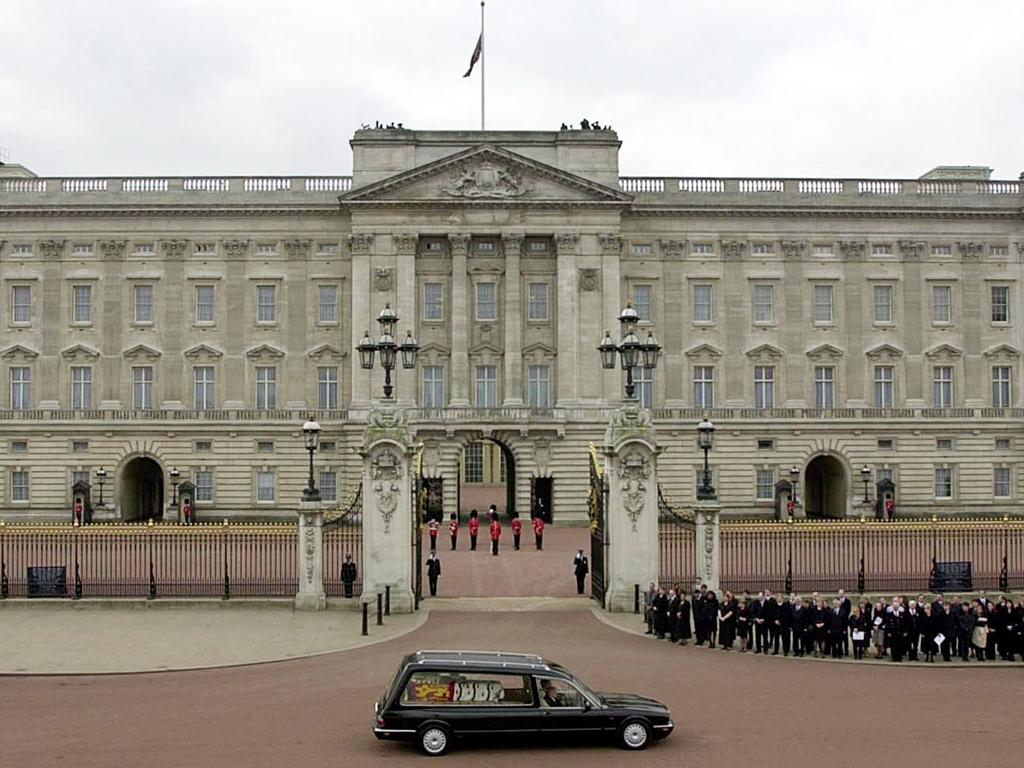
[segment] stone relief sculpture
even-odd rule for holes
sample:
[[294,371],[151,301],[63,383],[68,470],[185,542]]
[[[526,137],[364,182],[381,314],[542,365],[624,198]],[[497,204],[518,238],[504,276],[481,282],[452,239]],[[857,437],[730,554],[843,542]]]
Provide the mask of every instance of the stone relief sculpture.
[[314,572],[314,557],[316,546],[315,538],[316,534],[316,529],[311,516],[307,516],[306,522],[304,527],[306,578],[307,584],[312,584]]
[[392,518],[397,508],[401,489],[399,482],[402,476],[402,470],[400,458],[390,449],[382,449],[373,459],[371,470],[371,480],[377,508],[380,512],[384,520],[384,534],[390,533]]
[[484,159],[481,163],[463,165],[453,172],[451,184],[441,188],[445,193],[454,197],[473,198],[510,198],[522,196],[529,191],[517,171],[509,167],[500,166]]
[[713,562],[715,555],[715,548],[714,544],[715,538],[715,515],[711,513],[703,513],[704,535],[704,551],[705,555],[704,560],[705,579],[711,579],[713,576]]
[[386,292],[392,290],[393,284],[393,270],[389,268],[377,268],[375,273],[374,284],[376,290],[380,292]]
[[647,489],[647,483],[651,470],[649,458],[641,451],[635,449],[627,452],[621,457],[619,473],[623,506],[631,521],[633,531],[637,531],[637,525],[646,503]]
[[579,270],[579,285],[581,291],[590,292],[597,290],[599,286],[599,270],[595,268],[584,268]]

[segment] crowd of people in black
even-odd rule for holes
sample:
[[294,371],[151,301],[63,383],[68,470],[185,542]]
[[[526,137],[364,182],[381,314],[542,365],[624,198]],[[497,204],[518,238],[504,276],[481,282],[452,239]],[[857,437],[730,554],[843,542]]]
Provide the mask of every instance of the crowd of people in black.
[[862,596],[855,604],[842,589],[830,602],[815,591],[808,601],[796,594],[775,596],[768,590],[753,596],[746,591],[738,598],[727,589],[721,598],[701,583],[690,594],[684,589],[651,586],[644,598],[647,634],[686,646],[692,638],[698,646],[764,654],[842,658],[852,654],[854,659],[866,658],[934,662],[938,655],[943,659],[1024,661],[1024,600],[1004,595],[993,601],[983,592],[971,600],[957,596],[948,602],[942,593],[929,600],[922,593],[912,600],[900,595],[873,603]]

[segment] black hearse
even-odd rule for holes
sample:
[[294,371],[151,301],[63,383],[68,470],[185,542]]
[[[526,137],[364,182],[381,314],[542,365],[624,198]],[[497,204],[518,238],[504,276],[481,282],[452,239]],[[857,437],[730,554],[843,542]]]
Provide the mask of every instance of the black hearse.
[[456,738],[512,733],[531,734],[552,733],[611,736],[626,750],[641,750],[653,740],[665,738],[674,728],[668,707],[655,700],[637,695],[594,692],[564,667],[535,655],[498,652],[423,650],[403,658],[393,680],[375,706],[373,730],[378,739],[413,740],[427,756],[444,755]]

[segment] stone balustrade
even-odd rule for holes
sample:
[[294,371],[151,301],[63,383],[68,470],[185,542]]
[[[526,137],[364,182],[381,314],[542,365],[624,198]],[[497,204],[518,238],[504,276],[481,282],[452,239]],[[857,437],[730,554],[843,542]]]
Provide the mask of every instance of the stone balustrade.
[[203,177],[47,178],[41,177],[0,179],[0,204],[28,204],[32,205],[105,203],[110,204],[129,204],[136,201],[151,204],[163,204],[207,202],[247,202],[260,201],[303,202],[316,201],[316,195],[322,195],[325,201],[334,202],[338,195],[352,188],[352,176],[262,176],[224,177]]

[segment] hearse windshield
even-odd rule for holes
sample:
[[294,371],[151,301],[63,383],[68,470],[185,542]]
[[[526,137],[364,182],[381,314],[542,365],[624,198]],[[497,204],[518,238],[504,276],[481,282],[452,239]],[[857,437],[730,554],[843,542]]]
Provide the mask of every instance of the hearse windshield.
[[583,692],[591,697],[594,701],[603,703],[603,697],[575,676],[572,672],[562,665],[555,663],[551,663],[550,668],[563,674],[570,678]]

